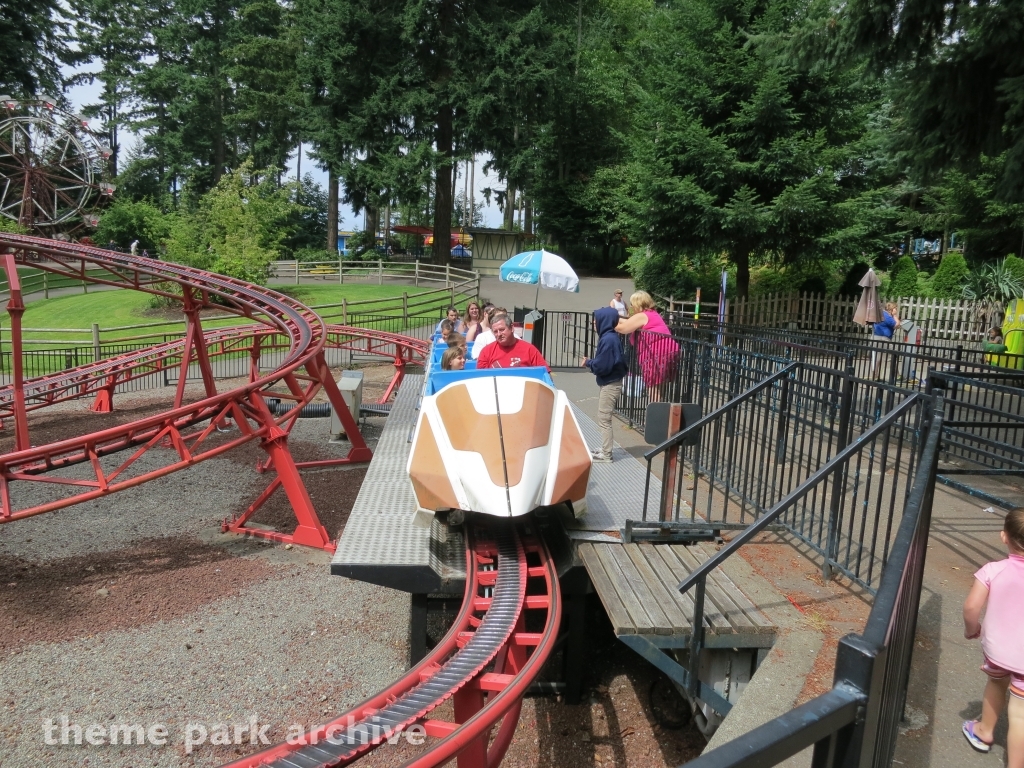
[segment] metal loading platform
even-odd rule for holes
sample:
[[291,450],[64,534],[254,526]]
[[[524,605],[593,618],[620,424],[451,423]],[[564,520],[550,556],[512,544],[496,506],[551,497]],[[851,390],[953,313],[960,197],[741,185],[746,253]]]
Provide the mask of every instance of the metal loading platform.
[[[578,520],[566,513],[537,514],[535,520],[557,566],[564,602],[565,652],[563,656],[566,701],[579,701],[587,646],[586,599],[596,591],[619,639],[678,682],[681,678],[680,654],[689,646],[693,599],[675,589],[690,568],[707,559],[707,551],[697,546],[622,543],[619,532],[628,518],[636,518],[642,506],[646,474],[645,466],[616,445],[612,463],[593,465],[588,489],[586,514]],[[428,610],[458,608],[465,582],[463,534],[436,521],[428,528],[413,525],[415,502],[406,469],[423,381],[422,376],[406,376],[395,400],[331,564],[331,573],[411,593],[411,662],[416,663],[426,652],[426,627]],[[708,675],[703,700],[722,716],[774,641],[775,629],[731,580],[717,571],[708,590],[709,605],[704,620]],[[574,413],[589,446],[599,444],[597,425],[573,404]],[[660,482],[651,477],[651,494],[660,494]],[[727,668],[725,689],[721,686],[722,669]]]

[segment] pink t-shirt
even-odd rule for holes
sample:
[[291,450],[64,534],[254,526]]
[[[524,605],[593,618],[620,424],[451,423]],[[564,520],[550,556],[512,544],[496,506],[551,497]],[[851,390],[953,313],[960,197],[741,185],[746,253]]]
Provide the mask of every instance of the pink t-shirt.
[[989,591],[985,615],[982,625],[982,646],[986,658],[996,665],[1012,672],[1024,675],[1024,555],[1011,554],[1007,559],[988,563],[976,572],[975,577],[987,587]]

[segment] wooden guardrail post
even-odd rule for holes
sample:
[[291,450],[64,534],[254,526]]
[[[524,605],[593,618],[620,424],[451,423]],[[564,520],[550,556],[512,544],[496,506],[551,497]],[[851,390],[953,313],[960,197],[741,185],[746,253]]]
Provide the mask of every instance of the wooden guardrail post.
[[343,258],[339,253],[338,264],[339,283],[343,283]]
[[43,280],[43,285],[44,299],[49,299],[48,286],[48,273],[44,271],[42,276]]
[[342,315],[343,325],[348,325],[347,316],[347,299],[343,297],[342,302]]
[[418,257],[415,262],[414,279],[414,287],[419,287],[419,279],[420,263]]
[[299,268],[299,263],[298,259],[294,259],[294,268],[295,272],[294,277],[294,284],[297,285],[299,284],[299,279],[300,275]]
[[404,291],[402,296],[403,302],[403,329],[408,328],[408,293]]
[[92,323],[92,338],[94,362],[99,362],[101,358],[100,337],[100,329],[98,323]]
[[378,285],[383,285],[383,263],[381,259],[378,259]]

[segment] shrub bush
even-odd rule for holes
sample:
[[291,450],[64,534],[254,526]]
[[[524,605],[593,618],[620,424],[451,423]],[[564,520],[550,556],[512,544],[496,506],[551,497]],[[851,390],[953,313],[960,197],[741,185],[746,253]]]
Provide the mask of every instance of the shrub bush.
[[1018,280],[1024,284],[1024,260],[1013,254],[1009,254],[1004,260],[1004,267],[1009,272]]
[[912,258],[908,256],[902,256],[895,264],[889,275],[890,279],[886,297],[891,298],[914,296],[918,294],[918,273],[916,265]]
[[971,274],[963,255],[959,253],[947,253],[942,260],[931,281],[931,293],[937,298],[951,299],[960,298],[965,284]]

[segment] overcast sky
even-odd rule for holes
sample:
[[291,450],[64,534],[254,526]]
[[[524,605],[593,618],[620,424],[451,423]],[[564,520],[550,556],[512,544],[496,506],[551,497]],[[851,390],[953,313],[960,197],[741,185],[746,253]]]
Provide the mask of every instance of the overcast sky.
[[[489,206],[479,190],[489,186],[499,189],[504,189],[504,183],[498,181],[495,175],[487,176],[483,167],[489,156],[481,155],[476,158],[474,181],[474,196],[477,208],[483,215],[483,226],[496,228],[502,226],[502,214],[493,200]],[[67,95],[76,111],[86,104],[93,103],[98,99],[101,88],[98,82],[68,88]],[[341,230],[353,230],[362,229],[363,223],[362,212],[353,212],[350,207],[342,204],[339,213],[339,226]],[[304,144],[303,158],[301,166],[302,175],[310,174],[323,187],[327,186],[327,173],[317,168],[313,159],[309,157],[310,144]],[[465,163],[461,163],[458,170],[459,174],[456,190],[460,193],[464,188]],[[121,143],[122,160],[135,139],[124,137]],[[295,155],[288,163],[287,171],[290,176],[294,177],[296,170]]]

